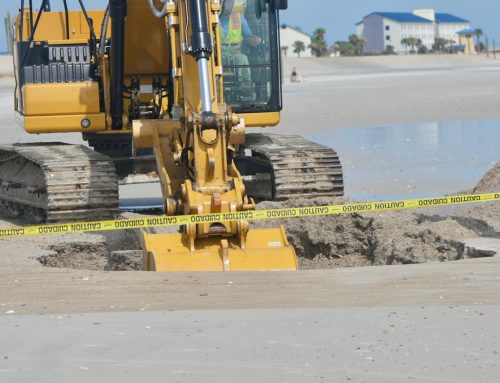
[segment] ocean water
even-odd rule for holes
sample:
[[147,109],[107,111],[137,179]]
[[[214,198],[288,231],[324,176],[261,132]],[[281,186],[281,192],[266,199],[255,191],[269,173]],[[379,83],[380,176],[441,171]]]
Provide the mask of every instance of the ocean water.
[[342,161],[345,178],[345,195],[360,200],[387,200],[438,196],[471,189],[494,164],[500,161],[500,120],[480,120],[478,121],[450,121],[416,124],[377,126],[373,127],[336,129],[330,134],[315,135],[308,138],[336,149]]
[[[306,137],[312,140],[336,149],[343,164],[346,196],[363,201],[379,201],[441,196],[471,189],[494,164],[500,161],[500,121],[490,120],[481,121],[461,121],[400,125],[377,126],[373,127],[336,129],[333,133]],[[159,184],[120,186],[120,205],[123,210],[149,209],[161,207],[163,203]]]

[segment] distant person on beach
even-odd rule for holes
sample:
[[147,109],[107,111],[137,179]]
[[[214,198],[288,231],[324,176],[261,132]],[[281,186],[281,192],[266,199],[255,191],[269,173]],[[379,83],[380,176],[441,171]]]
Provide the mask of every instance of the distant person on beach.
[[290,81],[293,82],[302,82],[306,81],[306,78],[303,76],[298,74],[296,67],[293,67],[291,76]]

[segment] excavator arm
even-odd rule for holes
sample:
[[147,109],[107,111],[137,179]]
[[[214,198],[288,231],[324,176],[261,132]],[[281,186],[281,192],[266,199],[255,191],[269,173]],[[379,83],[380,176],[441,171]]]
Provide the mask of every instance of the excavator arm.
[[[224,101],[224,69],[220,23],[221,5],[220,1],[194,0],[165,1],[163,9],[158,11],[160,17],[164,17],[169,38],[173,91],[172,115],[154,120],[141,119],[133,121],[134,145],[139,148],[152,147],[155,155],[168,214],[188,214],[235,213],[255,210],[255,202],[246,195],[245,187],[234,161],[235,147],[244,142],[245,120],[233,112]],[[296,269],[297,265],[294,249],[288,244],[284,228],[258,230],[250,229],[248,222],[242,220],[228,223],[211,223],[195,222],[182,228],[182,232],[178,234],[144,234],[145,269],[158,271],[273,270],[283,270]]]

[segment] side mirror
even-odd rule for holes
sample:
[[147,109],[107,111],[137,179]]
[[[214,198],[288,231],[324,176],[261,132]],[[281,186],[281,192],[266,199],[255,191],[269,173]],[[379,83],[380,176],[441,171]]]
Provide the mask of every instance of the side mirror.
[[266,11],[267,7],[267,1],[265,0],[255,0],[255,11],[257,19],[259,19],[262,17],[262,13]]
[[266,4],[266,0],[255,0],[255,17],[256,15],[258,20],[259,19],[262,17],[262,12],[265,12],[266,10],[267,5]]
[[275,5],[276,9],[281,10],[287,10],[288,8],[288,0],[275,0]]
[[[255,10],[257,18],[260,19],[262,15],[262,13],[266,11],[268,6],[267,4],[268,2],[272,8],[273,4],[273,0],[255,0]],[[274,9],[279,10],[284,10],[288,9],[288,0],[274,0]]]
[[234,6],[235,0],[226,0],[222,2],[222,7],[219,16],[222,17],[229,17],[229,16],[231,13]]

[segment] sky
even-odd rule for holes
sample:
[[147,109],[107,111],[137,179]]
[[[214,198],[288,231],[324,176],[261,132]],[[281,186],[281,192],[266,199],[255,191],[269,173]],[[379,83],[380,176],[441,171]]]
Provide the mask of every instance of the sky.
[[[375,11],[399,12],[410,11],[416,8],[433,8],[440,12],[446,12],[470,20],[473,28],[482,28],[491,40],[495,39],[500,45],[500,0],[494,0],[349,0],[289,0],[289,9],[281,13],[281,23],[293,26],[299,26],[306,32],[311,33],[316,27],[324,27],[327,31],[327,39],[330,44],[338,40],[345,40],[347,36],[355,32],[355,24],[365,16]],[[17,0],[0,0],[0,13],[2,20],[0,27],[0,52],[6,50],[3,19],[7,11],[15,15],[21,1]],[[103,8],[103,4],[107,4],[106,0],[84,0],[87,9],[98,8]],[[52,8],[61,7],[63,0],[51,0]],[[79,2],[75,0],[68,0],[70,6],[76,7]],[[41,0],[34,0],[35,4],[41,4]]]

